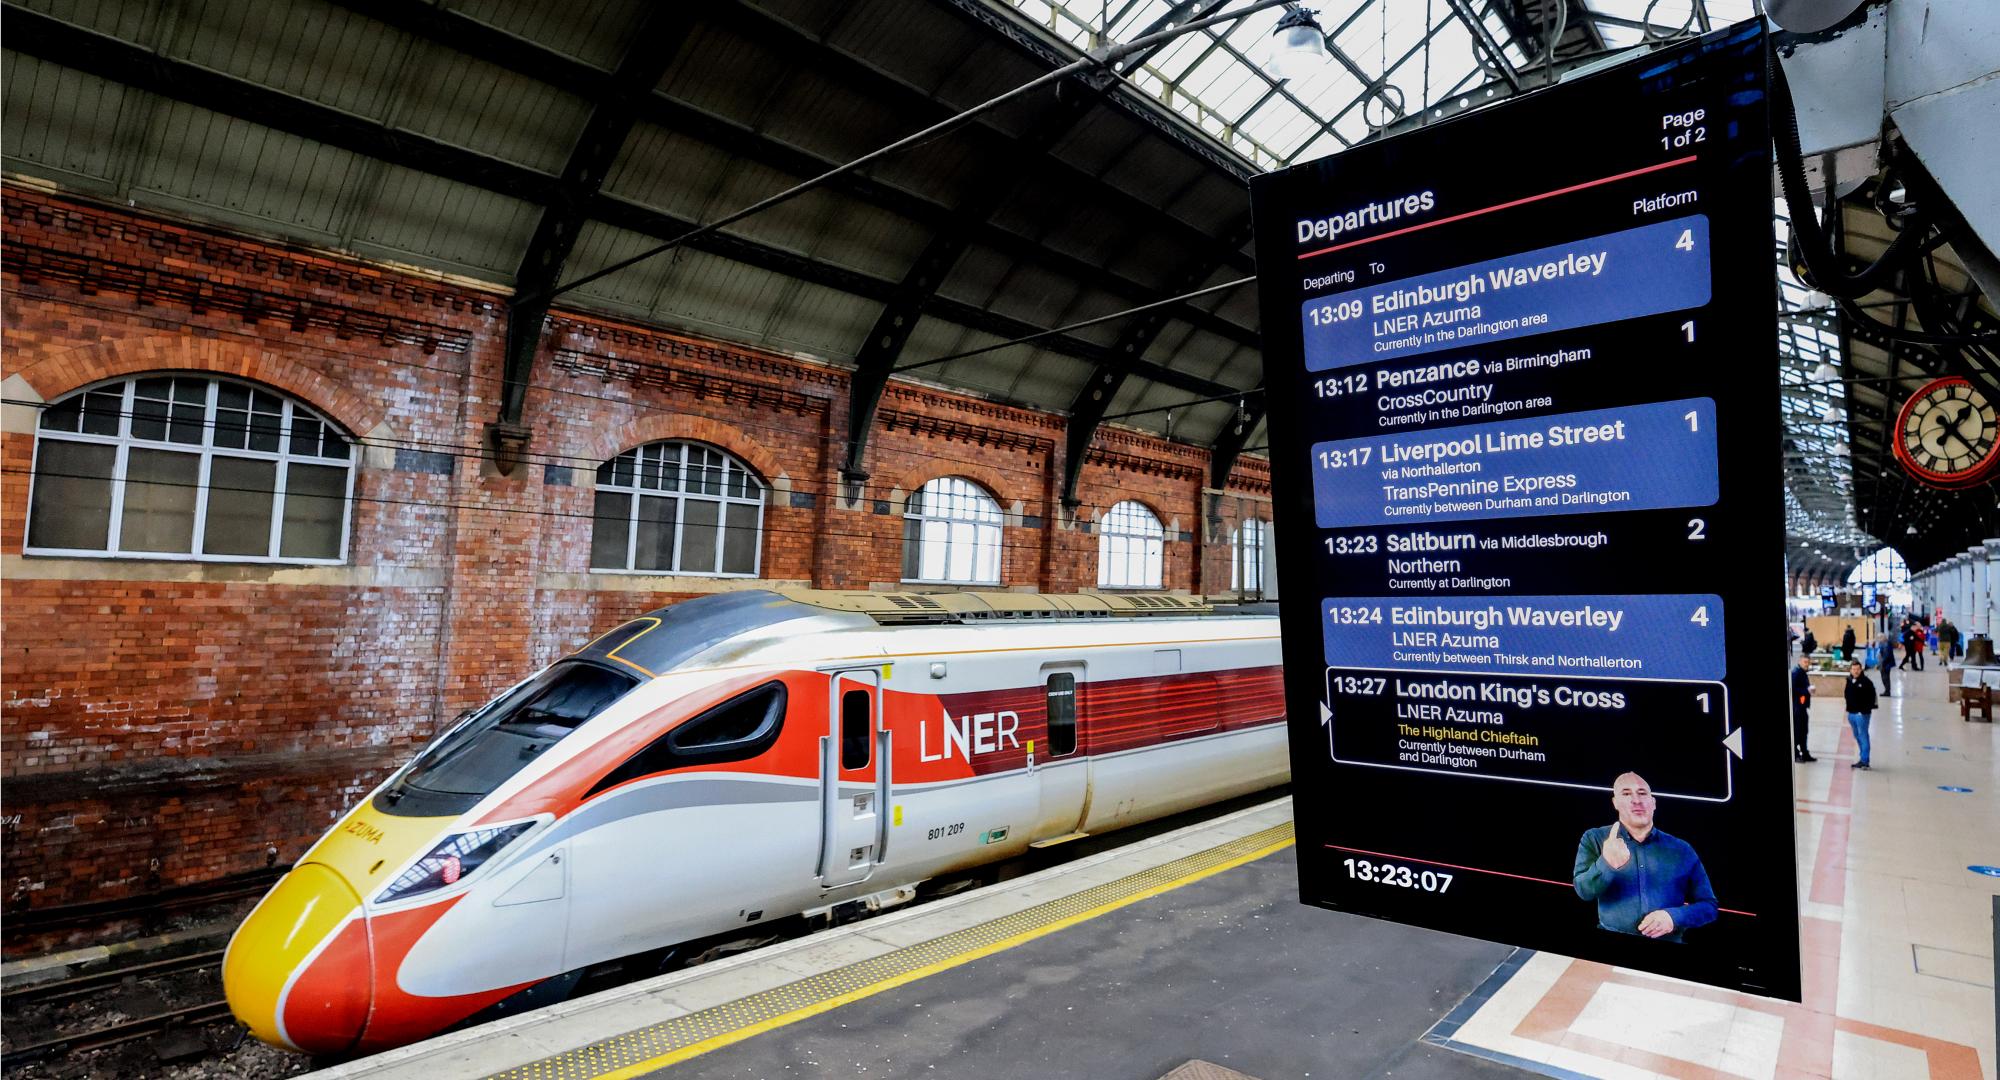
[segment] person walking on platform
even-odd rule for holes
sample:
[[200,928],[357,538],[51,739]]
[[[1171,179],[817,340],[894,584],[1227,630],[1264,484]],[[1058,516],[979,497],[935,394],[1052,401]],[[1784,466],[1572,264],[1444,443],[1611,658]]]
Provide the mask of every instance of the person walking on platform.
[[1870,753],[1869,726],[1872,712],[1877,707],[1878,701],[1874,686],[1866,676],[1864,666],[1858,659],[1850,664],[1849,675],[1844,687],[1844,700],[1848,721],[1858,743],[1859,757],[1852,767],[1863,770],[1870,769],[1869,759]]
[[1849,660],[1857,659],[1855,651],[1856,643],[1856,634],[1851,624],[1844,628],[1841,640],[1842,657]]
[[1801,655],[1791,674],[1792,712],[1792,725],[1795,750],[1795,762],[1810,763],[1817,760],[1808,750],[1809,709],[1812,689],[1809,673],[1811,662],[1808,656]]
[[1936,629],[1935,637],[1941,662],[1947,668],[1956,655],[1957,639],[1957,629],[1948,618],[1941,618]]
[[1877,652],[1876,658],[1882,686],[1882,696],[1893,696],[1891,681],[1891,674],[1895,664],[1895,638],[1891,632],[1884,630],[1875,644]]
[[1812,630],[1808,627],[1804,632],[1802,643],[1802,655],[1809,656],[1818,651],[1819,644]]

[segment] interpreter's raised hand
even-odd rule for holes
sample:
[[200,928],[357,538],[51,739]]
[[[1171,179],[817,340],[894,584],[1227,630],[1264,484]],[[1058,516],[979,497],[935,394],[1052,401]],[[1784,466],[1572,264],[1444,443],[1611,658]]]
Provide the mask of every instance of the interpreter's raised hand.
[[1615,824],[1602,847],[1601,855],[1609,866],[1615,870],[1621,869],[1627,865],[1631,858],[1630,848],[1620,835],[1620,826]]
[[1675,926],[1671,915],[1666,910],[1655,910],[1644,917],[1637,926],[1639,933],[1649,938],[1659,938],[1674,932]]

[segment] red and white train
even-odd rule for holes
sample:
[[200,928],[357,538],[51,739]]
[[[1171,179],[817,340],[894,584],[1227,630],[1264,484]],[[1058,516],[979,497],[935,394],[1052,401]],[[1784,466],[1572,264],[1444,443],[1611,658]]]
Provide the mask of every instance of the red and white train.
[[345,815],[260,902],[234,936],[223,964],[226,995],[237,1018],[265,1042],[320,1054],[368,1052],[418,1040],[592,965],[843,903],[1020,853],[1031,844],[1109,830],[1285,782],[1288,763],[1276,617],[1212,614],[1191,598],[1147,595],[922,594],[757,591],[719,593],[637,617],[519,684],[453,726]]

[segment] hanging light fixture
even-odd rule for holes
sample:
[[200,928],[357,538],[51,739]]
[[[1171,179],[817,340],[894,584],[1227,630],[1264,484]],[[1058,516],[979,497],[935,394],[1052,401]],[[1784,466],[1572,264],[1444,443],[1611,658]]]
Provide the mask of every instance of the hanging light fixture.
[[1840,412],[1835,405],[1830,402],[1824,406],[1820,416],[1820,422],[1831,424],[1840,422],[1841,418]]
[[1299,7],[1288,9],[1276,24],[1270,44],[1270,53],[1262,66],[1272,79],[1279,81],[1302,79],[1321,69],[1328,60],[1325,33],[1313,10]]
[[1828,383],[1836,381],[1840,378],[1840,372],[1830,363],[1822,360],[1809,376],[1809,381],[1816,383]]

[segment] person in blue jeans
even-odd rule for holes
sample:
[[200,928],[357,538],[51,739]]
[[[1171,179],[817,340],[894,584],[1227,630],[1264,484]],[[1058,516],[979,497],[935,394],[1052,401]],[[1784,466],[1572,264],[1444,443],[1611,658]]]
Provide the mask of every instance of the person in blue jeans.
[[1852,767],[1863,770],[1869,769],[1870,750],[1869,727],[1871,716],[1878,703],[1876,691],[1860,661],[1850,664],[1850,673],[1844,688],[1845,706],[1848,719],[1858,745],[1859,757]]
[[1619,819],[1611,825],[1585,831],[1578,846],[1572,878],[1579,897],[1596,902],[1599,927],[1606,930],[1680,943],[1684,931],[1712,923],[1718,918],[1718,905],[1701,860],[1689,844],[1655,827],[1656,800],[1644,778],[1628,771],[1614,780],[1612,802]]

